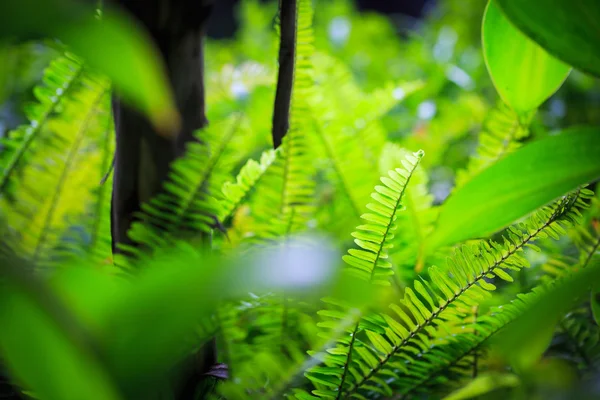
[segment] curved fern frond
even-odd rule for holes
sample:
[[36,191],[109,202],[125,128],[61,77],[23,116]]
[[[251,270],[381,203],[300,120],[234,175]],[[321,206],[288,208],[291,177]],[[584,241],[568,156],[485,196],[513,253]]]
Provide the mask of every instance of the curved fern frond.
[[456,180],[456,188],[463,186],[466,182],[493,163],[520,147],[520,142],[529,136],[528,121],[522,121],[516,113],[502,102],[499,102],[496,107],[490,110],[484,123],[483,129],[479,136],[479,143],[475,153],[470,159],[467,168],[458,172]]
[[[395,222],[398,212],[404,208],[402,201],[408,185],[424,153],[420,151],[408,155],[401,162],[404,167],[390,170],[387,177],[381,177],[384,186],[377,186],[371,196],[376,201],[366,206],[372,212],[361,216],[367,224],[359,226],[352,235],[360,249],[350,249],[343,259],[347,265],[347,271],[353,275],[377,285],[389,286],[389,276],[394,274],[388,259],[388,253],[396,228]],[[364,349],[361,341],[357,339],[358,330],[386,332],[377,328],[384,320],[371,321],[371,317],[367,315],[358,320],[353,326],[347,329],[348,336],[339,340],[335,348],[329,350],[332,356],[325,360],[327,366],[310,368],[306,375],[311,381],[328,386],[333,386],[334,390],[320,389],[312,393],[328,397],[333,396],[338,400],[351,373],[354,377],[358,375],[354,368],[355,357],[359,358]],[[328,308],[319,312],[321,316],[332,320],[318,324],[320,327],[328,329],[336,326],[348,316],[347,306],[334,299],[325,299]]]
[[251,191],[264,175],[276,158],[276,152],[272,150],[268,150],[262,153],[259,163],[251,159],[242,167],[234,182],[225,182],[221,189],[223,197],[221,201],[221,208],[219,216],[219,221],[224,222],[231,217],[239,206],[248,196]]
[[596,218],[597,211],[593,208],[597,205],[597,199],[593,197],[593,192],[583,187],[581,190],[586,199],[591,197],[591,206],[583,216],[584,224],[574,226],[568,231],[568,235],[571,240],[570,244],[574,245],[579,254],[575,256],[570,254],[560,254],[551,257],[541,265],[541,270],[546,274],[541,277],[541,281],[551,281],[557,278],[563,277],[579,269],[585,268],[592,263],[593,260],[600,257],[600,231],[597,227]]
[[[425,263],[425,248],[427,239],[434,227],[437,210],[433,208],[433,197],[428,190],[428,175],[422,166],[418,166],[413,175],[411,183],[406,192],[405,201],[407,212],[400,214],[397,221],[398,228],[393,243],[393,249],[390,253],[390,258],[402,275],[400,281],[414,280],[415,272],[420,273]],[[398,165],[408,151],[392,143],[386,143],[380,158],[380,171],[387,171],[394,165]]]
[[48,121],[58,109],[61,102],[70,92],[78,81],[82,79],[83,67],[79,61],[67,54],[52,61],[45,71],[42,80],[42,85],[35,87],[33,93],[39,103],[30,103],[24,108],[25,116],[30,122],[8,133],[7,138],[2,139],[2,151],[0,155],[0,164],[2,172],[0,179],[0,194],[5,194],[7,186],[14,175],[19,173],[20,168],[27,164],[23,160],[44,130]]
[[371,196],[375,201],[366,206],[372,212],[365,214],[361,217],[367,224],[358,226],[356,231],[352,234],[354,241],[361,249],[350,249],[347,255],[343,256],[343,260],[350,266],[349,271],[361,278],[376,284],[389,285],[389,276],[394,274],[388,259],[388,250],[391,246],[396,228],[395,222],[397,212],[405,208],[402,201],[408,184],[424,154],[422,150],[406,156],[402,163],[404,168],[397,168],[388,172],[388,177],[381,177],[382,186],[377,186]]

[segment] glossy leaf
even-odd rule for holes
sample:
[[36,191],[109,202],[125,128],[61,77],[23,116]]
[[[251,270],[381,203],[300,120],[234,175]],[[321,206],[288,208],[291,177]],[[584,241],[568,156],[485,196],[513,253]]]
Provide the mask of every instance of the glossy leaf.
[[596,0],[578,0],[574,2],[570,0],[496,0],[500,8],[512,23],[550,53],[576,68],[593,75],[600,77],[600,30],[597,25],[600,20],[600,3]]
[[101,20],[94,17],[94,9],[70,0],[5,0],[0,3],[0,39],[14,37],[21,39],[48,37],[55,38],[68,45],[73,52],[84,58],[87,64],[108,76],[124,99],[130,102],[147,115],[160,132],[167,134],[174,132],[178,124],[178,116],[162,62],[157,51],[150,41],[149,37],[122,14],[110,9],[105,10]]
[[582,185],[600,177],[600,130],[596,128],[574,128],[563,131],[560,135],[551,136],[523,147],[507,156],[483,171],[454,193],[441,208],[436,230],[430,242],[430,248],[452,244],[469,239],[488,236],[527,215],[537,208]]
[[570,72],[570,67],[549,54],[542,48],[512,25],[499,9],[495,1],[490,1],[485,12],[482,30],[482,47],[487,67],[493,82],[501,98],[512,108],[520,114],[535,109],[555,92],[562,84]]

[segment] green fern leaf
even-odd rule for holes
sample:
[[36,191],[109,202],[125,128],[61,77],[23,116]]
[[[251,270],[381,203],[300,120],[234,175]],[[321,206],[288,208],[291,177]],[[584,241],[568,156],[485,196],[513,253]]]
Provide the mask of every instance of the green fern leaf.
[[105,141],[110,119],[109,105],[110,87],[106,80],[86,70],[77,59],[68,55],[53,62],[45,72],[44,83],[36,92],[41,103],[30,112],[31,126],[17,129],[25,136],[11,135],[12,147],[6,152],[7,161],[3,183],[11,186],[10,192],[20,201],[12,203],[8,195],[0,198],[6,215],[7,222],[19,239],[18,247],[21,252],[30,256],[41,265],[49,266],[50,258],[54,258],[62,245],[63,238],[71,236],[68,225],[83,218],[90,206],[89,195],[99,187],[101,178],[94,180],[89,177],[102,175],[103,152],[97,150]]
[[[129,233],[134,242],[144,246],[141,251],[132,246],[122,247],[129,256],[143,256],[146,249],[155,249],[170,245],[177,240],[190,240],[197,239],[203,234],[209,234],[218,222],[217,217],[221,212],[220,204],[214,195],[219,192],[220,187],[227,178],[227,171],[232,167],[228,153],[235,153],[235,147],[230,144],[244,127],[242,118],[235,115],[219,123],[215,123],[196,133],[198,141],[189,143],[185,155],[172,164],[169,179],[163,184],[163,191],[149,202],[143,205],[139,221],[133,223]],[[128,264],[127,256],[118,261],[126,269]]]
[[388,177],[381,177],[382,186],[375,186],[375,192],[370,195],[376,201],[367,205],[371,213],[363,214],[362,219],[367,223],[358,227],[352,235],[355,239],[354,242],[361,248],[349,250],[343,259],[351,268],[349,269],[354,275],[377,284],[389,285],[389,276],[393,274],[391,263],[387,260],[388,256],[388,250],[394,237],[396,213],[404,208],[402,201],[407,186],[424,153],[420,151],[407,156],[403,163],[404,169],[397,168],[388,172]]
[[262,153],[259,163],[253,160],[249,160],[241,169],[234,182],[228,182],[224,183],[222,189],[223,198],[221,201],[221,211],[218,219],[223,222],[229,219],[240,205],[248,196],[250,192],[256,185],[274,161],[276,152],[272,150],[268,150]]
[[50,65],[45,71],[42,80],[42,85],[35,87],[33,92],[38,102],[26,105],[24,111],[29,123],[19,127],[7,135],[2,141],[3,148],[1,153],[0,162],[2,173],[0,177],[0,193],[5,194],[8,185],[12,176],[19,173],[19,169],[28,163],[24,158],[29,152],[30,148],[35,145],[36,141],[44,131],[47,122],[57,110],[63,98],[67,96],[80,79],[83,72],[83,65],[75,58],[66,55],[52,61]]

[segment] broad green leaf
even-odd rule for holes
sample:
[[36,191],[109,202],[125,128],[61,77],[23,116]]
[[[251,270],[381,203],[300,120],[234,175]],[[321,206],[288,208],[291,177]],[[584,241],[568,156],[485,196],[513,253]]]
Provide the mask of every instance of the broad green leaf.
[[503,101],[516,111],[520,113],[525,113],[535,109],[552,95],[562,84],[570,72],[570,67],[552,56],[512,25],[502,13],[494,1],[490,1],[485,12],[482,30],[482,43],[484,56],[489,73],[496,88]]
[[519,385],[520,383],[519,377],[513,374],[507,373],[495,373],[493,372],[480,375],[461,388],[453,392],[444,398],[444,400],[459,400],[468,399],[487,394],[497,389],[515,387]]
[[591,74],[600,77],[600,27],[598,21],[600,21],[600,2],[596,0],[495,0],[502,11],[512,23],[550,53],[565,62],[580,70]]
[[488,236],[514,222],[540,207],[582,185],[600,177],[600,128],[569,128],[556,136],[550,136],[522,147],[489,167],[451,195],[441,208],[436,229],[431,239],[429,249],[452,244],[468,239]]
[[121,13],[108,9],[104,12],[101,20],[94,17],[94,9],[70,0],[1,0],[0,5],[0,39],[14,37],[18,39],[49,37],[58,39],[70,47],[73,52],[82,57],[90,66],[107,75],[123,98],[145,113],[161,133],[169,134],[175,131],[179,122],[170,87],[158,52],[151,43],[149,37]]

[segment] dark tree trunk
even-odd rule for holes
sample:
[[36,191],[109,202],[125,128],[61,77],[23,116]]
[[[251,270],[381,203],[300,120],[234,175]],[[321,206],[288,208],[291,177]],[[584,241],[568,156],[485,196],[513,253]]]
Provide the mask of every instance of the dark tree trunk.
[[213,0],[118,0],[117,3],[133,15],[150,33],[161,53],[166,66],[169,79],[174,91],[175,101],[181,115],[181,129],[176,138],[168,139],[158,134],[145,117],[136,111],[120,102],[118,98],[113,98],[113,107],[117,140],[113,188],[112,221],[113,251],[119,251],[115,246],[119,243],[129,243],[127,232],[137,211],[161,189],[162,183],[168,174],[170,162],[183,153],[186,143],[193,139],[193,132],[206,125],[203,77],[203,37]]
[[[203,37],[213,0],[115,0],[118,4],[135,17],[151,35],[163,58],[181,117],[181,130],[175,138],[168,139],[158,134],[145,117],[121,102],[115,97],[113,102],[116,136],[116,147],[111,214],[113,251],[118,252],[117,244],[130,244],[127,232],[142,204],[148,201],[161,190],[163,181],[167,178],[170,163],[184,152],[185,144],[193,138],[193,132],[206,125],[203,77]],[[177,369],[182,372],[178,382],[173,382],[175,399],[194,399],[198,384],[203,381],[216,361],[216,346],[212,343],[203,348],[194,356],[184,361]]]

